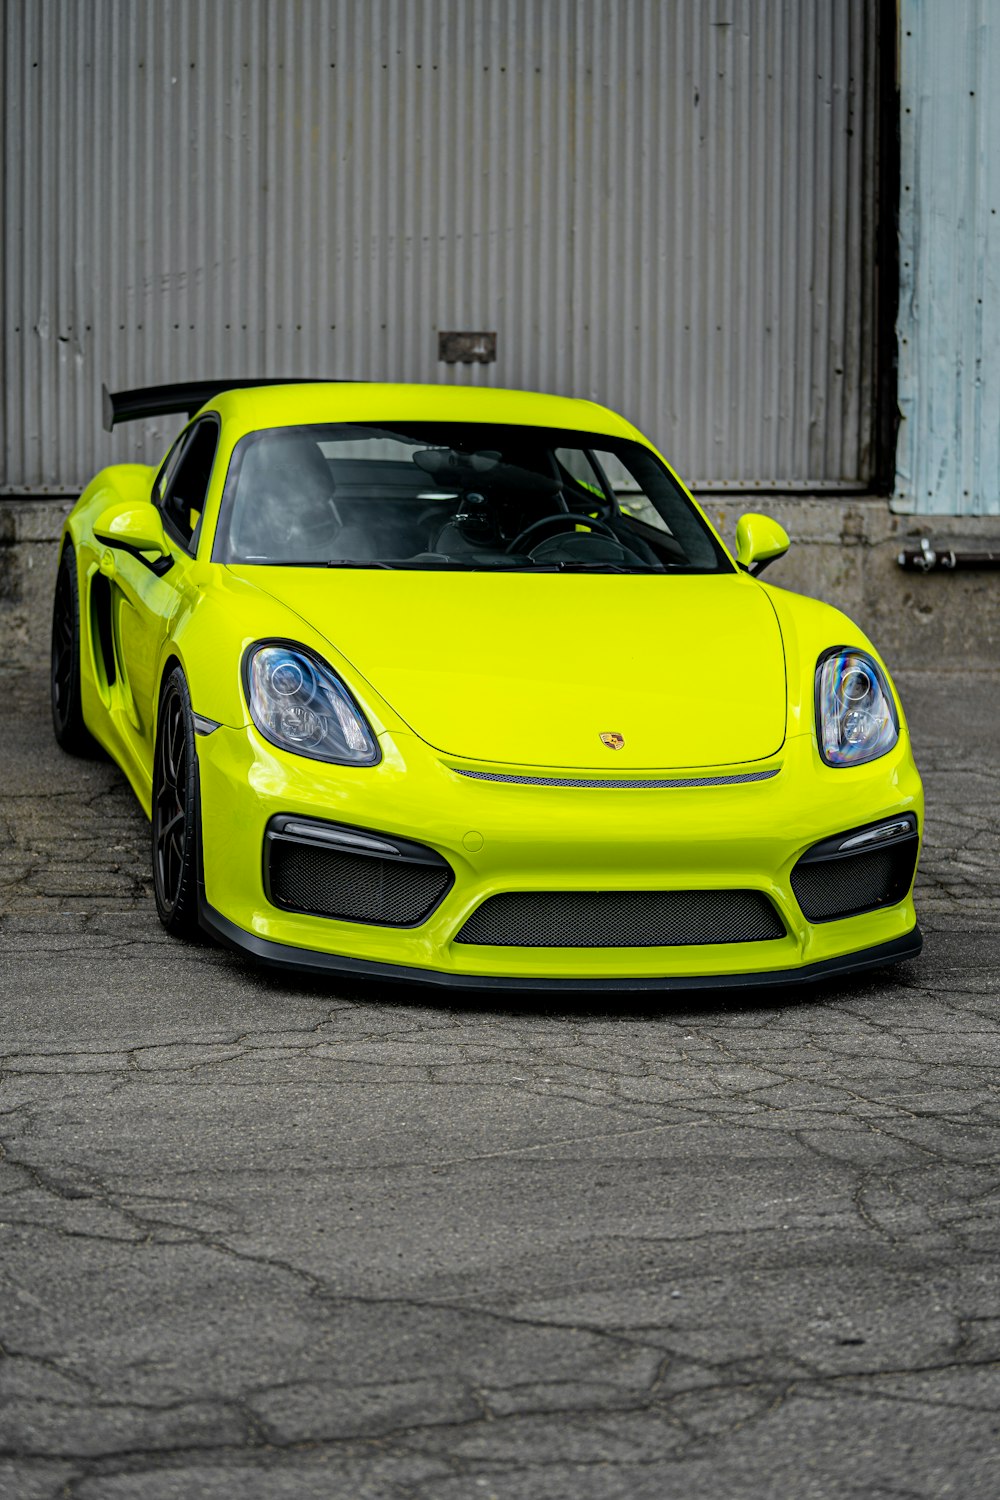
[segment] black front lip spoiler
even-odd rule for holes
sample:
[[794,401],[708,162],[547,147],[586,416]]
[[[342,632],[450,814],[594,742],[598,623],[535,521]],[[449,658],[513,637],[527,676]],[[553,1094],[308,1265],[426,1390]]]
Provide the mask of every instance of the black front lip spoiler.
[[798,968],[717,976],[638,976],[579,979],[468,975],[353,958],[293,947],[251,935],[218,912],[202,897],[199,914],[202,929],[223,945],[250,957],[267,968],[319,978],[329,975],[426,985],[461,990],[575,993],[740,990],[807,985],[893,964],[919,955],[924,940],[918,925],[907,935],[873,947]]

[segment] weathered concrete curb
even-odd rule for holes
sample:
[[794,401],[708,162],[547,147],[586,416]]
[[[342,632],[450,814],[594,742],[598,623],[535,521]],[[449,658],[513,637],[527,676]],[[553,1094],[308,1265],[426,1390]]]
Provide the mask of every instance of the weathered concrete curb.
[[[917,546],[922,535],[959,550],[982,551],[1000,548],[1000,519],[894,516],[885,500],[861,498],[707,497],[704,507],[731,545],[738,516],[748,509],[761,509],[779,521],[793,538],[791,551],[768,570],[767,580],[837,605],[869,634],[891,667],[997,667],[1000,662],[1000,572],[905,574],[895,562],[900,548]],[[51,599],[61,526],[72,500],[0,500],[0,649],[7,664],[29,664],[48,652]]]

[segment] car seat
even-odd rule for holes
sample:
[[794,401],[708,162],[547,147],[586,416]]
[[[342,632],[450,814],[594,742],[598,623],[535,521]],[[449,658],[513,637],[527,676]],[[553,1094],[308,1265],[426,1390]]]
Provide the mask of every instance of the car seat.
[[339,525],[333,498],[335,488],[330,466],[315,441],[299,432],[267,433],[249,447],[242,460],[230,537],[232,554],[238,558],[304,562],[328,560],[333,555]]

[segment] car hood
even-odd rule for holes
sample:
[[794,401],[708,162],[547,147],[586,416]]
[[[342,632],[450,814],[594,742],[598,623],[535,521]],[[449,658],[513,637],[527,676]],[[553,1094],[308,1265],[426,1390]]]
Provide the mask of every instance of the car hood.
[[[443,753],[496,764],[597,770],[700,767],[758,761],[774,754],[784,742],[786,710],[785,664],[779,627],[765,591],[746,575],[573,575],[246,567],[231,570],[307,620],[425,742]],[[620,735],[625,744],[615,751],[602,743],[602,734]]]

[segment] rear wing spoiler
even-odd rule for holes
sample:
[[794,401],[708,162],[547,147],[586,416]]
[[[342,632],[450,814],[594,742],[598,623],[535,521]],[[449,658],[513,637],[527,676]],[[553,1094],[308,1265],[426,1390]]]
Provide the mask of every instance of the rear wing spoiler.
[[337,383],[319,378],[283,378],[272,377],[196,381],[147,387],[130,391],[111,393],[106,384],[102,385],[103,427],[109,432],[120,423],[158,415],[183,414],[190,418],[208,401],[222,391],[276,385],[318,383]]

